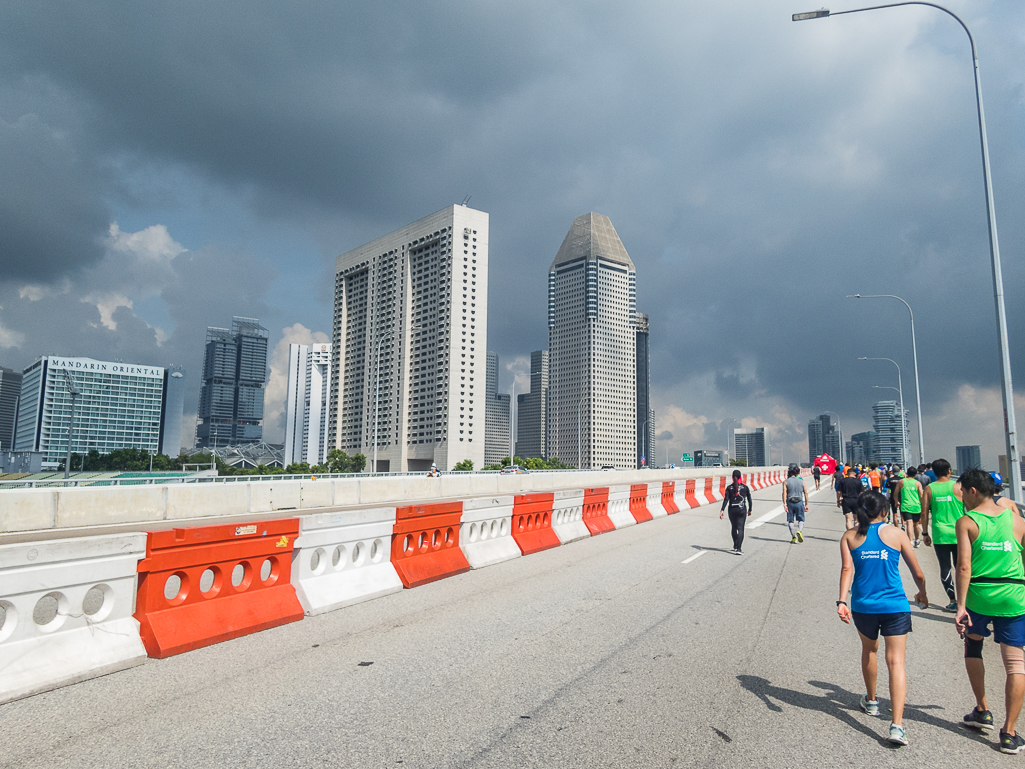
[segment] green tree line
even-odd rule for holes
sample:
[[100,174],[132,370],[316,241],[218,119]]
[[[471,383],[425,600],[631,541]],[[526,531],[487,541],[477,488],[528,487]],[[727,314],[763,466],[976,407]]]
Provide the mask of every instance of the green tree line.
[[[71,469],[75,471],[96,472],[141,472],[150,470],[152,461],[152,470],[161,472],[182,471],[185,465],[206,465],[215,464],[218,474],[222,476],[336,473],[361,473],[366,465],[366,457],[360,453],[350,456],[338,449],[330,450],[326,464],[291,463],[285,469],[263,465],[253,468],[232,467],[211,454],[202,452],[191,454],[184,452],[173,458],[159,453],[151,454],[143,449],[125,448],[115,450],[107,454],[101,454],[96,450],[91,450],[85,455],[71,453]],[[62,462],[58,470],[64,470]]]

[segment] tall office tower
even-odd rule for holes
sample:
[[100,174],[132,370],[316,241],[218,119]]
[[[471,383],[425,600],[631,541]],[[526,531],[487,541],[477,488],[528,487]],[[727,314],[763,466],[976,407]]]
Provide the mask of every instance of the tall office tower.
[[178,456],[183,449],[182,434],[182,417],[184,406],[184,398],[186,385],[185,378],[185,372],[181,366],[168,366],[165,380],[164,397],[167,416],[161,437],[160,448],[160,453],[173,458]]
[[285,464],[306,462],[311,465],[326,463],[328,448],[327,442],[328,388],[330,378],[331,344],[318,343],[313,345],[290,344],[285,414],[286,418],[285,441],[283,460]]
[[[970,469],[982,467],[981,458],[980,446],[976,445],[969,445],[965,446],[955,446],[957,475],[959,475]],[[1006,456],[1004,460],[1006,466]]]
[[531,352],[531,383],[529,393],[517,394],[517,426],[516,455],[525,458],[547,458],[547,410],[549,383],[549,355],[547,350]]
[[0,367],[0,450],[9,451],[13,450],[17,409],[22,383],[22,374],[10,369]]
[[264,390],[267,379],[267,358],[268,332],[256,319],[234,316],[231,330],[212,327],[207,328],[203,376],[198,411],[197,448],[212,448],[260,443],[262,439],[262,421],[264,414]]
[[[123,448],[135,448],[157,453],[164,444],[165,429],[178,425],[179,432],[182,419],[181,400],[174,403],[167,397],[169,378],[176,371],[159,367],[56,356],[44,356],[24,370],[20,394],[15,442],[15,451],[42,452],[43,469],[55,469],[65,458],[68,446],[68,427],[71,420],[71,451],[82,455],[94,449],[102,455]],[[72,403],[74,399],[74,417],[72,422]]]
[[748,467],[761,467],[768,466],[770,458],[769,440],[764,428],[760,427],[757,428],[733,428],[734,450],[734,459],[746,461]]
[[846,443],[846,457],[847,461],[853,464],[860,464],[864,465],[875,461],[874,454],[874,433],[870,431],[853,434],[850,441]]
[[575,219],[550,267],[548,279],[549,371],[548,455],[578,468],[633,468],[636,463],[637,432],[636,321],[636,269],[608,217],[590,212]]
[[808,428],[809,462],[813,462],[816,458],[824,453],[824,446],[822,432],[822,425],[820,419],[816,418],[809,421]]
[[637,312],[635,321],[636,335],[636,353],[637,433],[636,438],[638,449],[636,460],[636,467],[640,467],[644,464],[650,466],[654,464],[655,441],[654,436],[654,412],[651,407],[650,396],[649,335],[649,315]]
[[815,458],[825,453],[836,459],[842,458],[841,447],[843,442],[842,433],[829,414],[822,414],[808,422],[809,462],[813,462]]
[[904,413],[904,424],[902,429],[899,405],[897,401],[880,401],[873,405],[874,461],[881,463],[895,463],[903,465],[910,455],[905,442],[907,436],[909,420],[907,409]]
[[511,456],[511,421],[510,414],[511,396],[506,393],[498,393],[498,356],[494,351],[487,351],[485,418],[485,454],[484,461],[486,465],[498,464],[503,458]]
[[468,458],[478,467],[485,463],[485,355],[486,351],[489,214],[456,204],[336,258],[332,361],[328,429],[330,447],[365,454],[371,469],[376,441],[379,471],[428,470],[433,462],[443,471]]

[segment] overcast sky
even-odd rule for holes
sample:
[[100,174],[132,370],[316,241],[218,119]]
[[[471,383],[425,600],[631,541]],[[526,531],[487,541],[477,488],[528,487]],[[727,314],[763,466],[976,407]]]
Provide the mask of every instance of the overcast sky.
[[[897,379],[890,363],[857,362],[859,356],[893,357],[903,369],[906,405],[913,407],[914,382],[907,311],[893,300],[844,300],[846,293],[896,293],[915,307],[927,455],[953,457],[954,445],[980,443],[988,466],[1003,449],[996,332],[970,53],[966,37],[954,20],[930,8],[902,8],[793,24],[789,14],[816,7],[797,0],[406,2],[46,2],[5,4],[0,20],[0,365],[21,369],[43,353],[185,366],[191,384],[184,437],[192,436],[205,327],[229,325],[233,314],[258,317],[269,330],[273,357],[265,436],[281,440],[286,343],[329,338],[334,256],[464,198],[491,215],[489,348],[501,355],[504,388],[526,389],[530,350],[546,347],[546,271],[574,217],[592,210],[610,216],[637,267],[639,310],[651,315],[652,383],[661,456],[724,445],[725,419],[769,428],[775,461],[806,459],[806,422],[826,408],[839,413],[845,434],[871,428],[871,404]],[[985,96],[1019,420],[1025,418],[1025,6],[1019,0],[948,0],[976,34]]]

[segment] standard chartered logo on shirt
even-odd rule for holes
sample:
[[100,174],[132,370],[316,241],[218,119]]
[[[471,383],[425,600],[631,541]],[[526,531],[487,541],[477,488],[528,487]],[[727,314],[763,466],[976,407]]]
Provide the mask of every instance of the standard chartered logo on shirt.
[[985,542],[981,543],[981,550],[989,552],[1013,552],[1013,543],[1010,541],[1004,541],[1002,542]]
[[887,560],[888,558],[888,551],[866,551],[862,550],[859,554],[860,560],[878,559]]

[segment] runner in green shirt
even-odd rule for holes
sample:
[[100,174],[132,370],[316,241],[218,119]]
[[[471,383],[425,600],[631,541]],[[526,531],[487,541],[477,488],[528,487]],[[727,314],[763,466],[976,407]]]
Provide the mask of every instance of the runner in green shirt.
[[1025,548],[1025,518],[1001,507],[992,499],[996,489],[993,479],[983,470],[971,469],[959,478],[966,513],[956,523],[958,558],[956,582],[957,606],[955,625],[965,641],[965,665],[976,701],[976,708],[962,719],[965,726],[986,731],[993,729],[993,718],[986,701],[984,665],[982,655],[983,639],[991,634],[999,645],[1006,674],[1005,697],[1006,716],[1000,735],[1000,751],[1014,755],[1025,749],[1025,741],[1016,731],[1016,723],[1025,695],[1025,566],[1022,559]]
[[907,524],[907,533],[915,548],[919,547],[922,542],[922,503],[923,489],[922,484],[915,478],[918,469],[913,465],[907,469],[907,477],[900,480],[897,485],[895,492],[900,518]]
[[956,522],[964,513],[960,484],[951,479],[951,465],[946,459],[937,459],[931,464],[938,479],[926,487],[923,502],[922,526],[924,545],[934,547],[939,563],[941,581],[948,597],[949,603],[943,610],[954,613],[957,609],[954,586],[953,572],[957,556],[957,541],[955,527]]

